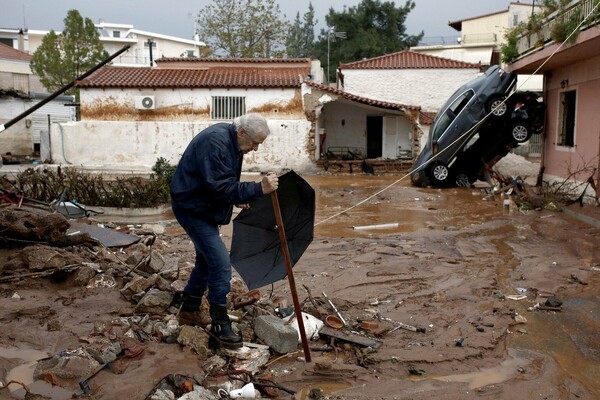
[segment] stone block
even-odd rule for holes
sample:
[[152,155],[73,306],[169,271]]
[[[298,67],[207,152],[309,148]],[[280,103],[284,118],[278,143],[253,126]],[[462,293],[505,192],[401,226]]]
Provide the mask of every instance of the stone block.
[[260,316],[255,319],[255,332],[258,337],[274,351],[278,353],[283,354],[297,350],[298,344],[298,332],[292,327],[284,324],[284,322],[278,317],[270,315],[263,316]]

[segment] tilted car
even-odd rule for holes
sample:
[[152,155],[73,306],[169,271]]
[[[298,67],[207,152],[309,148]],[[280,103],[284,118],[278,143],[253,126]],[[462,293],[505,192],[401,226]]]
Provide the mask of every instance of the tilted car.
[[413,184],[420,186],[430,185],[441,186],[452,184],[453,176],[450,169],[457,159],[457,155],[478,131],[482,135],[487,131],[486,127],[487,123],[498,124],[502,125],[511,120],[516,100],[506,101],[516,85],[516,74],[503,71],[497,64],[488,68],[485,73],[462,86],[449,98],[435,118],[430,131],[429,139],[415,161],[411,178]]

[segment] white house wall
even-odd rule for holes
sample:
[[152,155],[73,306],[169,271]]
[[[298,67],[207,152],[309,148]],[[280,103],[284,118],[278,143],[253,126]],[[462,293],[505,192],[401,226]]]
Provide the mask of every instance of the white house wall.
[[[184,89],[85,89],[80,92],[81,104],[90,109],[97,108],[111,110],[120,107],[124,110],[133,110],[135,106],[135,97],[140,96],[154,96],[156,111],[181,108],[204,111],[206,119],[207,110],[210,108],[212,96],[242,96],[246,98],[246,110],[250,111],[269,105],[275,108],[279,104],[282,108],[295,97],[297,88],[268,89]],[[192,121],[196,119],[197,115],[186,113],[178,116],[170,114],[170,118],[175,118],[186,121]],[[82,120],[86,119],[86,110],[82,108]],[[116,115],[109,115],[107,110],[107,119],[113,119]],[[94,119],[105,119],[95,113]]]
[[[4,154],[8,151],[14,155],[30,155],[33,151],[33,128],[30,114],[30,116],[22,119],[0,133],[0,153]],[[0,123],[6,123],[30,108],[34,104],[32,101],[18,98],[9,97],[0,98]]]
[[366,156],[367,146],[367,116],[379,116],[384,118],[384,124],[383,129],[386,133],[383,138],[382,157],[396,159],[399,144],[405,143],[407,150],[412,147],[409,142],[412,125],[404,116],[390,113],[377,109],[366,107],[350,106],[345,102],[336,101],[325,104],[321,116],[320,127],[324,126],[326,137],[324,145],[326,150],[330,147],[343,147],[360,149]]
[[[89,167],[97,167],[125,171],[143,171],[148,172],[160,157],[167,159],[172,165],[177,164],[181,155],[193,137],[202,130],[215,122],[181,122],[159,121],[146,122],[112,121],[80,121],[52,125],[50,142],[52,161],[56,164]],[[256,151],[244,156],[244,170],[265,172],[292,169],[299,171],[307,171],[314,167],[308,152],[310,122],[303,120],[269,119],[271,134],[267,141]]]
[[437,111],[454,92],[462,85],[478,76],[480,70],[476,69],[417,69],[395,70],[360,70],[344,69],[344,90],[350,93],[373,99],[409,105],[416,105],[421,106],[423,111]]

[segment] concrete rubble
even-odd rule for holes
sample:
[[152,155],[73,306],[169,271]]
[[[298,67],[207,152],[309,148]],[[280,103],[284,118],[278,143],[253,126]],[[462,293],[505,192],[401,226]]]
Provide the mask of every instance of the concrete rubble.
[[[148,399],[219,399],[219,390],[228,392],[240,388],[240,381],[230,381],[227,368],[243,372],[247,379],[256,380],[271,359],[290,353],[299,353],[300,335],[294,313],[282,319],[278,306],[255,291],[249,292],[239,277],[233,280],[230,309],[234,327],[242,333],[245,341],[241,350],[220,349],[216,353],[208,346],[209,336],[205,327],[180,326],[176,317],[186,280],[181,278],[177,260],[173,255],[163,254],[152,248],[156,236],[153,232],[135,243],[118,249],[107,247],[88,234],[68,234],[69,221],[61,215],[8,207],[0,211],[3,230],[0,234],[0,243],[18,248],[7,264],[0,268],[0,277],[5,283],[39,276],[50,277],[58,273],[69,273],[69,284],[93,290],[117,290],[132,306],[119,311],[119,316],[109,320],[97,320],[93,322],[93,329],[87,337],[80,337],[81,346],[61,351],[36,363],[34,378],[62,387],[73,389],[78,387],[86,393],[89,389],[89,382],[100,370],[109,369],[120,358],[144,357],[147,344],[152,341],[177,345],[205,360],[203,373],[196,377],[193,384],[175,388],[157,387],[148,395]],[[321,315],[314,297],[310,303],[305,302],[303,315],[307,337],[314,341],[320,340],[319,329],[324,326],[324,322],[310,314]],[[23,238],[27,238],[27,246],[21,248]],[[131,235],[136,230],[129,228]],[[47,329],[52,330],[50,322]]]

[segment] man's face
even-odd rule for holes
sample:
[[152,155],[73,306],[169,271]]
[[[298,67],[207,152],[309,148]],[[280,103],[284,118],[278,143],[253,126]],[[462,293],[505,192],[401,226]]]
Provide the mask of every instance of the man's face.
[[243,128],[238,128],[238,141],[240,150],[243,154],[247,154],[251,151],[254,151],[258,150],[259,145],[263,143],[267,136],[266,134],[262,133],[258,135],[258,139],[253,139],[245,132]]

